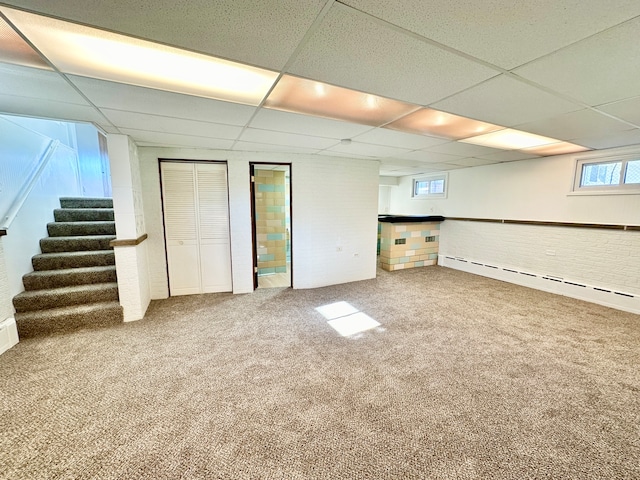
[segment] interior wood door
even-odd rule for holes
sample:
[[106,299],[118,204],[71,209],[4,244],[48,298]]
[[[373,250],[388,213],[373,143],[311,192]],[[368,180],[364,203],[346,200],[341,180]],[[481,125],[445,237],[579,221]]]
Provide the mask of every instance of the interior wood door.
[[226,163],[161,162],[162,187],[170,296],[191,294],[232,291],[227,176]]

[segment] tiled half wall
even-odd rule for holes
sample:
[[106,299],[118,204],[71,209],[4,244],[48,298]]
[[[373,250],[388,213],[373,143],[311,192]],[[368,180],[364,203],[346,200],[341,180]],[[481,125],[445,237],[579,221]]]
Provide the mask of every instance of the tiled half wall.
[[437,263],[439,243],[440,226],[439,222],[408,223],[404,224],[380,222],[380,267],[389,271],[432,265]]

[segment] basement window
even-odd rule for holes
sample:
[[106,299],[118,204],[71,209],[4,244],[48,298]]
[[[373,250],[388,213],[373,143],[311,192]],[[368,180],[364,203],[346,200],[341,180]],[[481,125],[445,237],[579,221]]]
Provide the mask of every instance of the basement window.
[[446,198],[447,194],[448,180],[448,173],[425,176],[413,179],[413,183],[412,198]]
[[583,193],[640,193],[640,153],[632,156],[612,157],[593,159],[577,159],[574,184],[573,191]]

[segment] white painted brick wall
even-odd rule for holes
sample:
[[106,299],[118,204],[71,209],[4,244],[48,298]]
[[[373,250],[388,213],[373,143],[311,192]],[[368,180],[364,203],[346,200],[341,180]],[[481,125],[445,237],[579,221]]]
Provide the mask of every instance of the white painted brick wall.
[[147,249],[146,242],[143,242],[136,246],[124,246],[115,248],[116,268],[118,280],[119,297],[121,306],[123,307],[124,321],[132,321],[142,319],[150,302],[147,257]]
[[253,267],[252,246],[251,207],[250,182],[249,175],[250,171],[248,161],[238,159],[228,161],[228,168],[230,227],[232,272],[233,288],[233,293],[248,293],[253,291]]
[[292,240],[294,288],[309,288],[355,281],[376,277],[377,210],[378,206],[378,166],[376,162],[324,158],[316,161],[297,161],[292,164]]
[[[378,188],[378,163],[372,161],[299,155],[220,151],[199,149],[161,148],[140,147],[139,151],[146,227],[149,238],[147,242],[151,298],[166,298],[168,292],[158,159],[218,160],[228,162],[233,285],[234,294],[253,291],[249,170],[249,162],[292,163],[292,226],[294,287],[309,288],[375,277],[376,255]],[[342,252],[335,251],[338,246],[342,246]]]
[[615,230],[539,226],[495,223],[487,223],[446,220],[441,227],[440,254],[463,258],[543,275],[557,276],[569,280],[633,294],[640,295],[640,232]]
[[140,169],[144,212],[146,232],[148,237],[145,242],[147,246],[149,281],[150,294],[152,299],[168,298],[167,264],[166,264],[162,209],[158,158],[149,148],[139,148]]
[[[137,148],[130,138],[124,135],[115,135],[111,134],[107,136],[112,179],[113,199],[116,223],[116,231],[118,240],[131,240],[136,239],[146,232],[144,213],[144,207],[141,169]],[[144,241],[136,246],[119,246],[115,248],[116,267],[120,299],[120,303],[123,307],[125,321],[139,320],[143,317],[150,300],[150,286],[147,253],[147,243]]]

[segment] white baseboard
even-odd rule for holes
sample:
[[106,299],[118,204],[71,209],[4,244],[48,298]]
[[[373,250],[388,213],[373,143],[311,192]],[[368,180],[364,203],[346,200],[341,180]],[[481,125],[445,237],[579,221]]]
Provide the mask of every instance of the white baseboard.
[[640,295],[636,295],[599,285],[591,285],[569,279],[550,276],[534,272],[492,264],[486,264],[477,260],[440,254],[438,258],[438,265],[528,287],[574,298],[633,313],[640,314]]
[[17,326],[14,318],[8,318],[0,323],[0,355],[18,343],[19,339],[18,338]]

